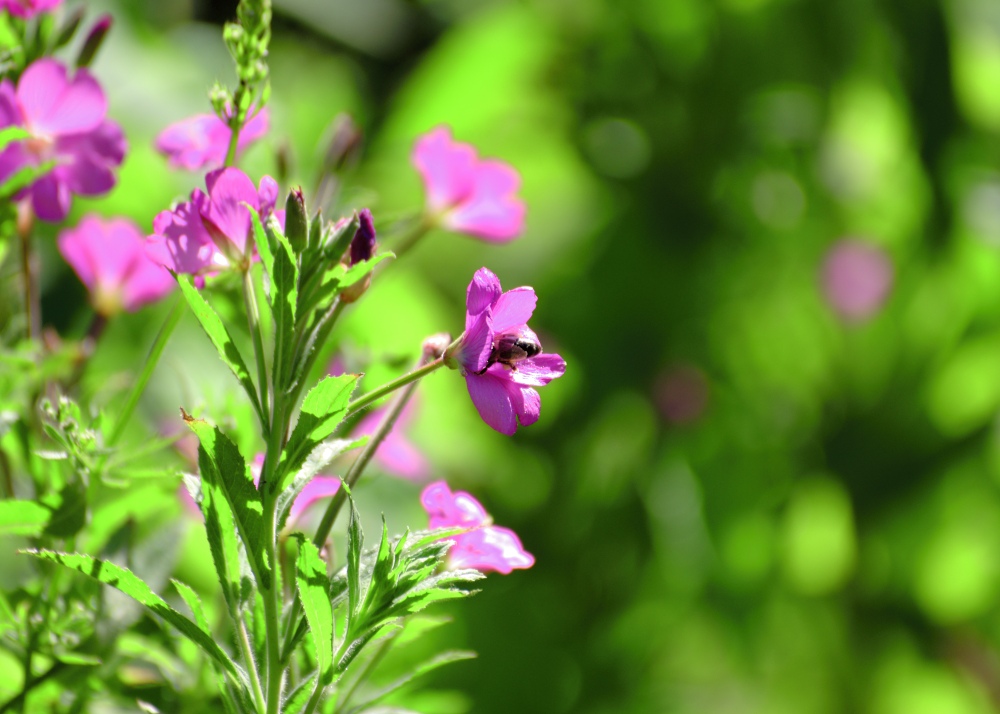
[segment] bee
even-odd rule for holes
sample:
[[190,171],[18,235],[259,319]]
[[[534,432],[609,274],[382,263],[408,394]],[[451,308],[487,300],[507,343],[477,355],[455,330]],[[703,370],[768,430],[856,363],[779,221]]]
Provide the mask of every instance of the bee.
[[542,348],[537,336],[530,328],[523,326],[516,331],[502,333],[495,335],[492,351],[485,367],[477,374],[482,374],[492,365],[497,363],[505,365],[512,370],[516,371],[518,362],[534,357],[542,352]]

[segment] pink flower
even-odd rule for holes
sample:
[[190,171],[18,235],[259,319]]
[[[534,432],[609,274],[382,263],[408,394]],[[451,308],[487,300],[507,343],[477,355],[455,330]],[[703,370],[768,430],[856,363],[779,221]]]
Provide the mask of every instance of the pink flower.
[[[224,164],[232,134],[228,125],[215,114],[198,114],[170,125],[159,134],[155,141],[155,148],[167,157],[170,167],[195,171],[206,167],[217,168]],[[237,144],[237,153],[244,151],[250,144],[263,136],[268,130],[269,121],[267,109],[263,108],[251,117],[241,130]]]
[[458,362],[463,370],[470,396],[482,419],[495,430],[507,435],[514,435],[518,423],[525,427],[537,421],[540,411],[540,396],[534,388],[543,386],[565,373],[565,362],[558,354],[543,354],[537,336],[526,324],[538,301],[531,287],[518,287],[503,294],[499,279],[487,268],[481,268],[474,276],[467,290],[466,330],[455,352],[447,357]]
[[[413,396],[403,409],[390,431],[383,440],[374,454],[373,459],[380,469],[388,474],[411,480],[421,480],[427,477],[430,469],[426,458],[402,433],[412,420],[417,409],[417,397]],[[386,411],[383,407],[370,411],[357,423],[352,432],[355,436],[370,435],[376,431]],[[345,373],[345,366],[341,356],[335,356],[328,367],[328,375],[337,376]]]
[[146,257],[144,236],[137,226],[125,219],[103,220],[96,216],[91,215],[84,218],[76,228],[63,230],[58,238],[58,249],[90,292],[92,304],[101,315],[110,316],[122,310],[134,311],[146,304],[160,299],[173,289],[175,282],[168,272]]
[[528,569],[534,564],[534,557],[524,550],[519,538],[512,530],[492,525],[492,519],[478,501],[468,493],[460,491],[453,494],[445,481],[437,481],[427,486],[421,494],[421,502],[429,517],[429,525],[431,529],[462,527],[470,530],[448,538],[454,542],[449,552],[448,567],[453,569],[470,568],[482,571],[493,571],[508,574],[514,569]]
[[[412,397],[410,402],[404,407],[393,428],[378,447],[373,458],[381,470],[389,474],[412,480],[422,480],[428,476],[429,466],[423,454],[401,433],[412,420],[416,407]],[[355,435],[369,435],[375,432],[385,413],[385,409],[377,409],[367,414],[357,425],[353,431]]]
[[505,163],[490,160],[480,161],[472,145],[454,142],[448,127],[440,127],[419,138],[411,155],[412,162],[421,175],[426,189],[428,211],[439,224],[453,231],[465,233],[494,242],[506,242],[519,236],[524,228],[525,204],[515,195],[520,185],[520,177],[517,171]]
[[24,127],[32,136],[8,145],[0,154],[0,184],[21,168],[53,162],[55,166],[20,193],[18,198],[30,197],[37,217],[47,221],[60,222],[68,212],[73,194],[91,196],[106,193],[116,184],[112,169],[122,163],[127,144],[118,125],[105,119],[107,103],[100,86],[87,70],[79,68],[71,80],[64,66],[54,59],[44,58],[35,62],[24,71],[16,88],[9,80],[0,81],[0,128],[11,126]]
[[893,268],[887,256],[881,249],[859,240],[845,239],[836,243],[826,255],[822,269],[822,288],[827,301],[840,316],[850,321],[860,321],[869,317],[879,310],[887,297],[893,281]]
[[[234,266],[240,268],[248,264],[253,254],[252,225],[250,213],[245,204],[252,206],[265,221],[273,211],[278,191],[277,183],[269,176],[262,177],[258,189],[240,169],[230,167],[208,173],[206,177],[207,194],[196,188],[192,193],[190,201],[182,203],[171,210],[162,211],[154,220],[154,234],[150,236],[147,245],[148,254],[155,262],[179,273],[187,273],[200,276]],[[275,213],[281,219],[284,213],[279,211]]]
[[0,0],[0,10],[4,10],[9,11],[10,15],[22,18],[30,18],[37,14],[51,10],[61,4],[62,0]]

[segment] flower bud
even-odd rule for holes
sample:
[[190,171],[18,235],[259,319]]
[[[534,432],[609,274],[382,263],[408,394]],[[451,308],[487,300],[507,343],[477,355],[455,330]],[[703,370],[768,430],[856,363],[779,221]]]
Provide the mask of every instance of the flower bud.
[[112,17],[108,14],[104,14],[97,20],[91,28],[82,46],[76,61],[76,66],[79,68],[87,67],[93,60],[100,48],[112,24]]
[[422,346],[423,352],[426,357],[431,360],[442,358],[451,342],[451,335],[448,333],[437,333],[425,339]]
[[327,246],[325,253],[325,257],[331,264],[340,262],[344,255],[348,250],[359,227],[359,218],[356,213],[351,219],[343,218],[338,221],[332,227],[331,233],[326,240]]
[[309,226],[305,202],[301,187],[295,187],[288,195],[285,208],[285,234],[292,248],[296,255],[301,254],[305,248],[308,240]]
[[364,208],[358,214],[358,227],[354,234],[350,247],[349,265],[353,265],[370,259],[374,253],[376,242],[376,234],[370,209]]
[[81,7],[71,13],[67,20],[61,28],[54,44],[53,49],[58,49],[68,44],[74,37],[81,23],[85,13],[85,9]]

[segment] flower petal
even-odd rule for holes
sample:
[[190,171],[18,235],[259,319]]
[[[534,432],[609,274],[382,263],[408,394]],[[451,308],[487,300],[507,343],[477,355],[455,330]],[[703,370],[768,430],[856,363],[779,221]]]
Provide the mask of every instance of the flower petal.
[[529,321],[537,303],[537,297],[532,287],[518,287],[502,294],[493,306],[493,328],[496,333],[504,333],[524,325]]
[[493,429],[506,435],[513,435],[516,431],[517,423],[510,395],[505,385],[506,380],[494,374],[492,369],[483,375],[471,373],[466,373],[465,378],[470,396],[481,418]]
[[430,484],[421,492],[421,502],[429,517],[429,525],[431,529],[458,527],[475,527],[490,524],[490,516],[480,503],[471,495],[461,491],[453,493],[445,481],[441,480]]
[[502,291],[500,282],[496,274],[484,267],[476,271],[467,289],[467,295],[466,308],[467,312],[466,321],[466,330],[471,325],[475,317],[494,304],[501,297]]
[[293,522],[312,505],[319,500],[329,498],[335,495],[339,489],[341,482],[339,478],[319,475],[312,478],[302,490],[290,507],[288,519]]
[[561,356],[557,354],[544,353],[534,357],[518,362],[516,371],[511,372],[511,380],[521,385],[536,386],[544,386],[552,380],[561,376],[565,373],[565,362]]
[[453,206],[460,202],[474,189],[474,169],[477,161],[476,150],[471,145],[454,142],[448,127],[438,127],[417,140],[410,159],[422,177],[427,195],[427,202],[432,211],[439,211]]
[[493,331],[491,313],[487,310],[476,317],[472,325],[468,327],[456,354],[457,361],[469,372],[477,373],[485,369],[493,348]]
[[445,216],[444,223],[450,229],[496,242],[507,242],[519,236],[523,231],[526,209],[525,205],[515,194],[520,185],[520,177],[517,171],[504,163],[493,161],[485,161],[476,166],[471,190],[464,200]]
[[251,180],[241,170],[231,167],[210,174],[211,180],[206,176],[206,183],[209,189],[209,202],[201,209],[203,218],[220,232],[236,249],[240,253],[244,252],[251,225],[250,215],[244,203],[248,204],[256,210],[260,209],[258,193]]
[[508,383],[508,389],[513,407],[521,426],[528,426],[534,423],[538,420],[540,413],[540,396],[537,391],[530,387],[523,387],[513,383]]
[[514,569],[529,569],[535,562],[534,557],[524,549],[517,535],[510,529],[493,526],[489,526],[471,531],[454,538],[455,544],[449,552],[449,566],[453,568],[471,568],[482,571],[494,571],[507,575]]
[[32,205],[36,215],[42,220],[52,222],[61,222],[68,213],[71,202],[71,194],[66,184],[50,173],[34,182],[29,189],[32,197]]
[[68,79],[66,68],[56,60],[45,58],[33,63],[26,69],[18,83],[17,93],[20,104],[30,128],[53,136],[86,132],[98,126],[104,119],[107,109],[107,101],[100,86],[85,68],[78,70],[72,80]]

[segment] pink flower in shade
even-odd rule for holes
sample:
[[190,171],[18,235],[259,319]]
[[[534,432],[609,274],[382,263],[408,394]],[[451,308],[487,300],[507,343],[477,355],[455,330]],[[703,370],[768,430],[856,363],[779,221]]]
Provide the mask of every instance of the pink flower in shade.
[[[373,459],[380,469],[388,474],[416,481],[423,480],[428,476],[430,468],[426,458],[403,434],[418,408],[416,395],[406,405],[394,424],[392,429],[383,440],[374,454]],[[385,413],[385,408],[371,410],[357,423],[352,432],[355,436],[370,435],[375,432]],[[328,366],[328,375],[337,376],[345,373],[344,360],[339,356],[335,356]]]
[[122,310],[134,311],[146,304],[160,299],[173,289],[175,282],[168,272],[146,256],[144,235],[137,226],[125,219],[104,220],[92,215],[84,218],[76,228],[63,230],[58,239],[59,251],[89,290],[94,308],[103,315],[110,316]]
[[24,71],[16,88],[9,80],[0,81],[0,127],[17,126],[25,128],[31,137],[9,144],[0,154],[0,184],[23,167],[54,163],[52,168],[19,194],[18,198],[30,198],[36,215],[43,220],[56,222],[62,220],[68,212],[73,194],[91,196],[106,193],[116,184],[112,169],[122,163],[127,144],[118,125],[105,119],[107,103],[99,83],[84,69],[78,69],[71,80],[64,65],[53,59],[43,58],[33,63]]
[[[198,114],[170,125],[159,134],[155,141],[155,148],[167,157],[170,167],[195,171],[206,167],[217,168],[224,164],[232,134],[228,125],[215,114]],[[254,114],[241,130],[237,144],[237,153],[244,151],[249,145],[260,138],[268,131],[269,121],[267,110],[264,108]]]
[[493,571],[508,574],[514,569],[528,569],[534,564],[534,557],[524,550],[519,538],[512,530],[492,525],[492,519],[479,502],[469,494],[461,491],[453,493],[444,481],[438,481],[426,486],[421,495],[421,502],[429,517],[429,525],[431,529],[462,527],[470,530],[448,538],[454,542],[449,552],[448,567],[452,569],[471,568],[482,571]]
[[29,18],[41,13],[49,11],[61,4],[62,0],[0,0],[0,10],[6,10],[13,16],[24,18]]
[[888,295],[893,281],[893,269],[890,260],[882,250],[870,244],[854,239],[845,239],[837,242],[827,253],[822,268],[822,288],[827,301],[840,316],[849,321],[861,321],[871,316],[880,309]]
[[[540,411],[540,397],[535,388],[545,385],[565,373],[565,362],[558,354],[543,354],[537,336],[526,325],[538,301],[531,287],[519,287],[504,293],[497,277],[486,268],[480,268],[468,286],[467,295],[466,330],[456,350],[448,357],[458,362],[463,370],[470,396],[482,419],[495,430],[507,435],[514,435],[518,423],[525,427],[537,421]],[[531,357],[523,351],[513,358],[504,354],[504,345],[526,343],[534,345]]]
[[[381,470],[389,474],[412,480],[423,480],[429,475],[429,465],[424,455],[401,433],[412,420],[416,408],[412,397],[402,411],[392,429],[379,446],[373,458]],[[378,409],[367,414],[357,425],[353,431],[356,436],[374,434],[385,413],[385,409]]]
[[232,167],[210,172],[206,177],[207,194],[198,188],[192,192],[190,201],[179,204],[174,209],[163,211],[154,219],[154,231],[147,243],[147,252],[154,261],[176,272],[201,276],[233,266],[240,267],[248,263],[253,254],[252,225],[250,213],[245,204],[253,207],[265,222],[272,211],[282,220],[284,211],[274,211],[278,190],[276,182],[270,176],[263,176],[257,189],[248,177],[238,169]]
[[454,231],[468,234],[493,242],[506,242],[519,236],[523,229],[526,206],[516,195],[520,182],[520,176],[516,170],[503,162],[479,159],[476,150],[470,145],[453,141],[448,127],[439,127],[419,138],[411,155],[412,162],[421,175],[426,189],[428,210],[441,226]]

